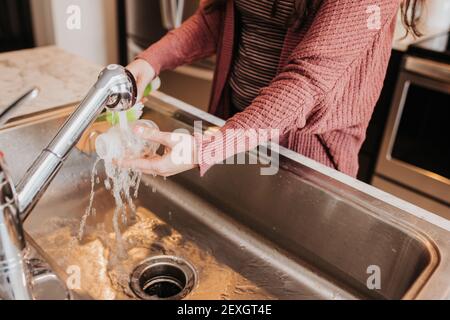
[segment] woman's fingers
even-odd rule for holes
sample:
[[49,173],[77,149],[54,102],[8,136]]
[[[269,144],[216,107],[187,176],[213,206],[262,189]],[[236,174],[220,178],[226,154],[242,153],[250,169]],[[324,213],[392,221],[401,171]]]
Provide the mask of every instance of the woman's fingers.
[[[138,126],[132,129],[144,139],[160,143],[166,147],[166,151],[163,156],[157,155],[151,158],[129,159],[125,159],[116,163],[124,169],[133,169],[148,174],[158,175],[167,177],[192,169],[196,166],[194,159],[195,158],[193,144],[193,137],[188,134],[181,134],[161,132],[150,128]],[[185,148],[186,154],[186,158],[178,152],[183,148],[179,145],[184,143],[189,144],[189,148]],[[174,155],[175,149],[177,151]]]
[[158,156],[148,159],[149,158],[133,159],[123,160],[117,163],[123,168],[136,170],[146,174],[157,175],[167,177],[189,170],[194,168],[196,166],[193,164],[178,164],[173,162],[170,153],[162,157]]
[[136,79],[138,92],[137,97],[137,101],[142,101],[143,99],[143,94],[144,96],[145,89],[147,85],[144,80],[143,81],[141,77],[139,77]]
[[193,168],[193,165],[189,166],[182,166],[174,164],[171,160],[169,155],[162,157],[156,157],[149,159],[137,159],[127,160],[120,162],[120,166],[124,168],[131,168],[146,174],[156,175],[160,176],[167,177],[180,173]]
[[152,66],[146,61],[141,59],[137,59],[131,63],[126,67],[133,75],[136,81],[138,90],[138,102],[142,99],[146,86],[153,80],[155,76],[155,72]]
[[119,165],[124,168],[131,168],[135,170],[140,171],[144,173],[149,174],[163,175],[165,167],[163,158],[159,156],[155,156],[154,158],[148,159],[143,158],[139,159],[128,159],[120,161]]
[[137,126],[134,128],[134,132],[144,139],[159,143],[167,147],[172,148],[176,146],[180,141],[180,137],[176,134],[167,132],[160,132],[159,130],[145,127],[141,126]]

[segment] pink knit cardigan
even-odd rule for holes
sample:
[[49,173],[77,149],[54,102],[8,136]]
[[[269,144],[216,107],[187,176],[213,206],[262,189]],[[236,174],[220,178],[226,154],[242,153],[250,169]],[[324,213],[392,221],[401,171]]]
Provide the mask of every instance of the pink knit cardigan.
[[[279,129],[281,144],[297,152],[352,176],[356,176],[358,168],[358,153],[364,140],[367,127],[382,87],[390,55],[396,17],[400,0],[325,0],[314,17],[310,17],[300,28],[294,26],[288,30],[281,56],[277,75],[268,87],[262,89],[259,95],[246,110],[229,119],[221,130],[221,134],[227,129]],[[197,13],[179,28],[171,32],[138,56],[151,64],[157,73],[216,54],[217,62],[210,106],[210,113],[226,118],[229,110],[227,82],[232,62],[235,39],[235,10],[233,0],[228,0],[225,9],[205,14],[203,1]],[[218,139],[202,142],[199,148],[200,169],[202,176],[212,165],[201,160],[207,155],[228,147],[243,139],[241,130],[237,130],[235,136],[226,135],[226,140]],[[247,149],[257,146],[248,144]]]

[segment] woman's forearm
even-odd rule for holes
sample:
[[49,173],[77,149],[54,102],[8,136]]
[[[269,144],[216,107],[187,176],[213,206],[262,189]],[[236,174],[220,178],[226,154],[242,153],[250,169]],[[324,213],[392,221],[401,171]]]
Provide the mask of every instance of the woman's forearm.
[[207,14],[204,9],[204,1],[202,1],[197,12],[178,28],[169,32],[159,41],[140,54],[137,58],[146,60],[154,69],[157,74],[166,69],[173,69],[181,65],[203,58],[213,55],[216,51],[220,30],[220,15],[224,13],[218,10]]

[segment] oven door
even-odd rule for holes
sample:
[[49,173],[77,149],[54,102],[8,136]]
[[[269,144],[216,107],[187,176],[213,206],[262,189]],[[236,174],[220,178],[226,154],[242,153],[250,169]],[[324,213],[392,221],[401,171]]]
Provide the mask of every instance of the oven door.
[[450,206],[450,66],[418,58],[408,57],[405,61],[404,69],[400,76],[385,133],[376,169],[376,175],[410,190],[426,196],[446,206]]

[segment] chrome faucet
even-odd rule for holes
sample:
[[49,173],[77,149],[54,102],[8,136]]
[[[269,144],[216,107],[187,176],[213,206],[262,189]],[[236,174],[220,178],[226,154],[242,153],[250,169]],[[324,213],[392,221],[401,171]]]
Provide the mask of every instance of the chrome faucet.
[[[87,128],[92,124],[105,107],[114,111],[124,111],[134,106],[137,95],[137,87],[133,75],[123,67],[118,65],[110,65],[101,72],[97,81],[82,102],[61,128],[49,145],[44,149],[34,162],[16,187],[12,182],[3,160],[3,156],[0,151],[0,299],[33,299],[31,281],[23,257],[23,251],[26,245],[23,233],[22,224],[43,194],[58,171]],[[5,121],[0,117],[0,122]]]

